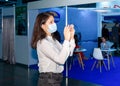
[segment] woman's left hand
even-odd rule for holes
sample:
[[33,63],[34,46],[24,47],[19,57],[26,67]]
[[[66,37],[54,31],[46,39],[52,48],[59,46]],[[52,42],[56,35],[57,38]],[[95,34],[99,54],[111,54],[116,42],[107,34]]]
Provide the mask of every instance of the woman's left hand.
[[74,30],[74,25],[72,23],[70,26],[70,39],[74,39],[75,29]]

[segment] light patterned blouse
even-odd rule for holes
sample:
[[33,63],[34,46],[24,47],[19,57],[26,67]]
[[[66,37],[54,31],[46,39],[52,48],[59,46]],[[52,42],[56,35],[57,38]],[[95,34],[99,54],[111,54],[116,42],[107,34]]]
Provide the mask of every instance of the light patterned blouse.
[[41,41],[38,41],[37,44],[37,52],[39,61],[38,66],[39,66],[39,70],[40,74],[42,72],[47,72],[60,73],[64,70],[64,66],[63,66],[65,62],[69,56],[72,56],[74,48],[75,48],[75,41],[74,39],[69,41],[65,40],[64,40],[63,44],[61,44],[56,40],[52,40],[54,39],[50,36],[47,36],[46,38]]

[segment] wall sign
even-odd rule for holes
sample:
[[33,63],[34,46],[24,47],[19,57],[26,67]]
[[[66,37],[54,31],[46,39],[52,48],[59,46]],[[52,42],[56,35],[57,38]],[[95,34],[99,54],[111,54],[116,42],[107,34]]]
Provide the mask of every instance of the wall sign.
[[22,6],[20,7],[16,7],[16,12],[15,10],[16,16],[16,35],[24,35],[22,36],[27,35],[27,7],[26,6]]

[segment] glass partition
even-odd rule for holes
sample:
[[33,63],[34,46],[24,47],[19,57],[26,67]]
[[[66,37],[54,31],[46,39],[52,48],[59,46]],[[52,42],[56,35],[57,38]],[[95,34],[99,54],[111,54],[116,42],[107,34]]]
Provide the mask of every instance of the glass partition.
[[84,52],[84,53],[87,58],[88,58],[92,57],[90,55],[92,54],[94,46],[95,47],[97,47],[98,30],[99,29],[98,24],[98,14],[97,12],[93,10],[95,5],[96,4],[88,4],[86,5],[80,5],[72,6],[68,6],[68,24],[74,24],[75,32],[76,30],[75,34],[78,36],[79,40],[78,38],[78,46],[79,44],[80,48],[84,48],[88,51]]

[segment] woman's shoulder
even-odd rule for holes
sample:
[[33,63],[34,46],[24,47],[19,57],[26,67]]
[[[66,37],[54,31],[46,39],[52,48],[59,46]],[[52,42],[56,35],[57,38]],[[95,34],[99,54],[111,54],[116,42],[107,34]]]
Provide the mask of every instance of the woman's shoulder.
[[39,40],[37,43],[37,45],[42,45],[47,43],[47,40],[45,39],[41,39],[43,40]]

